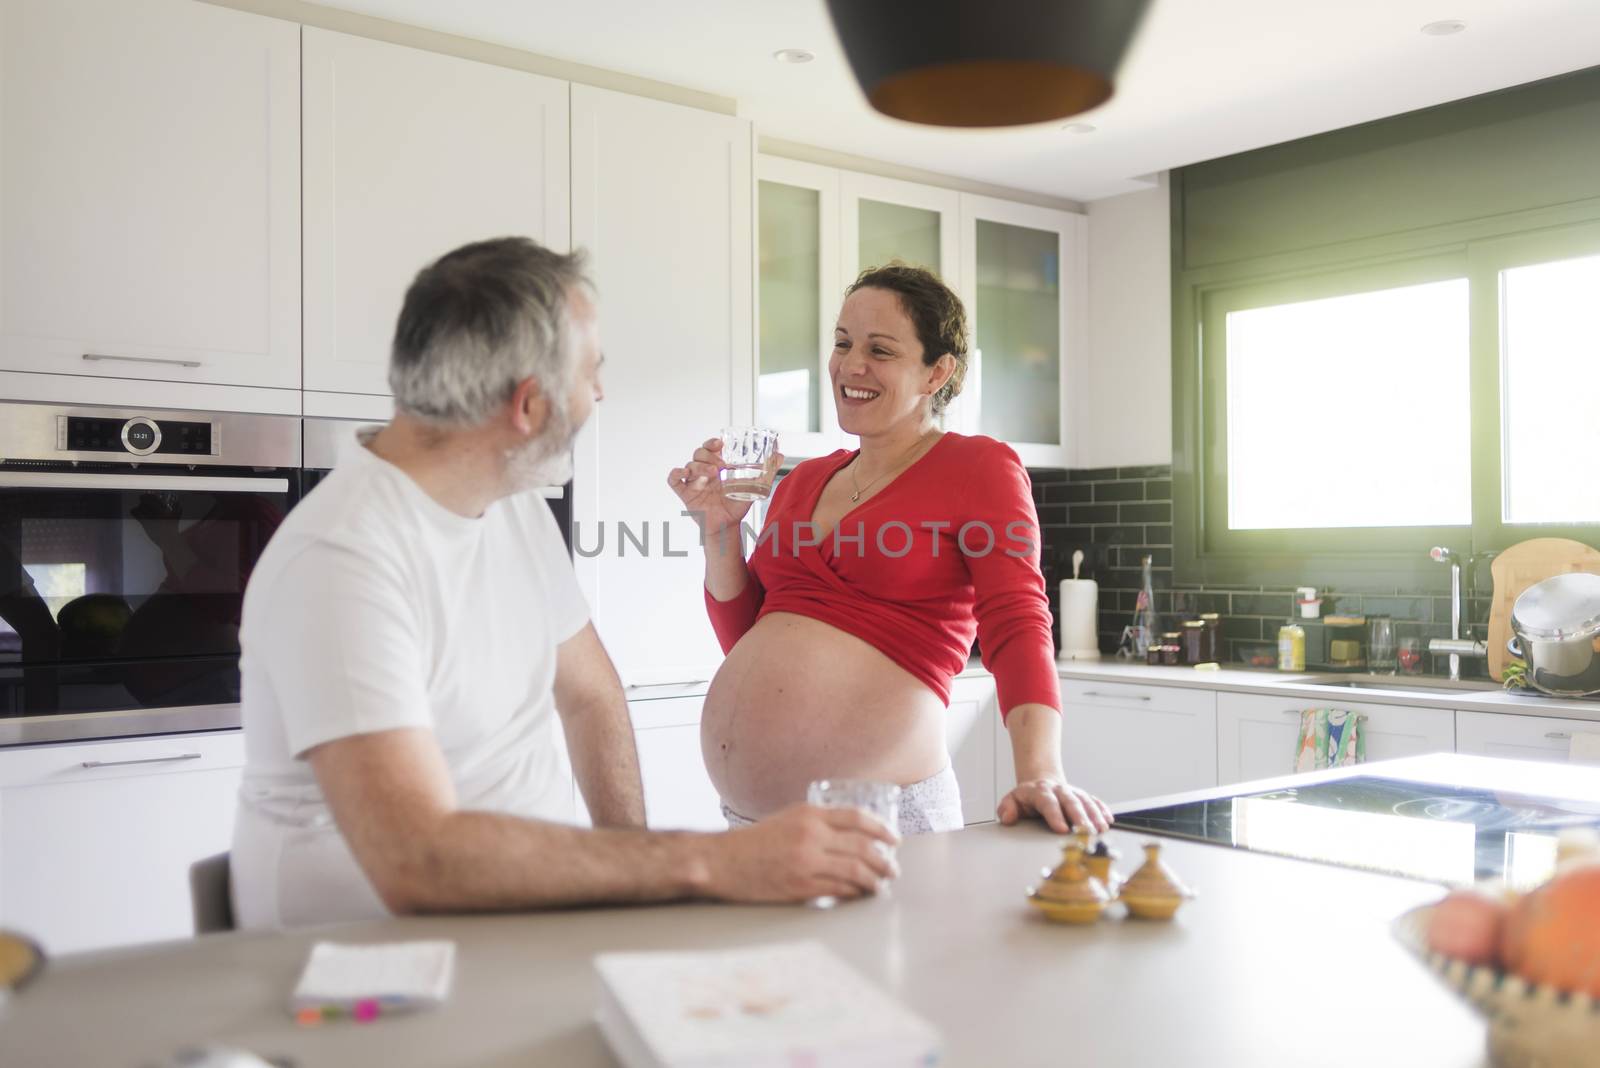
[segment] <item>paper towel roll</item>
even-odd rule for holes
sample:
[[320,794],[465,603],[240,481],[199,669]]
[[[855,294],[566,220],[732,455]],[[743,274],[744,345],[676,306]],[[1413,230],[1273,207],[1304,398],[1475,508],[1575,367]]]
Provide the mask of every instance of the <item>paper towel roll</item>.
[[1098,587],[1096,581],[1091,579],[1067,579],[1060,582],[1059,614],[1061,627],[1061,659],[1089,659],[1098,657],[1097,608]]

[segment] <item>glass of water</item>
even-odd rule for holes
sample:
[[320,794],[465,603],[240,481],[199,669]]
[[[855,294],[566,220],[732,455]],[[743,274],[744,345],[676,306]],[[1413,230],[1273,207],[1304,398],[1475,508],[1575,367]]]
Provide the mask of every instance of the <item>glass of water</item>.
[[769,495],[773,478],[767,467],[776,447],[777,431],[756,427],[728,427],[721,431],[723,468],[720,473],[724,495],[731,500],[752,501],[764,499]]
[[[867,780],[827,779],[810,782],[807,792],[807,803],[824,808],[855,808],[864,811],[892,830],[898,832],[898,814],[901,790],[898,785]],[[832,895],[811,899],[812,908],[831,908],[838,902]],[[892,855],[892,847],[882,843],[874,843],[887,856]],[[888,892],[888,881],[881,881],[877,891],[881,896]]]
[[1368,617],[1368,671],[1374,674],[1396,674],[1398,665],[1396,638],[1392,619],[1388,616],[1376,615]]

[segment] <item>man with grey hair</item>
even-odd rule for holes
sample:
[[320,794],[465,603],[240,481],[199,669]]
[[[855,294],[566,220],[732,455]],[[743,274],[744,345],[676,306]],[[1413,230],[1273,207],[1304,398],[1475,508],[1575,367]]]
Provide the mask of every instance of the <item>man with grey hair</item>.
[[[573,438],[602,396],[595,299],[580,256],[556,254],[526,239],[504,238],[458,248],[420,272],[405,296],[390,362],[396,415],[287,516],[254,570],[246,595],[241,636],[246,763],[232,857],[235,912],[241,927],[281,927],[422,911],[457,911],[704,897],[757,902],[868,894],[895,869],[876,842],[894,842],[894,833],[859,812],[796,806],[757,826],[720,834],[648,832],[627,707],[616,673],[595,632],[554,519],[532,488],[568,480]],[[595,829],[571,825],[573,806],[555,731],[562,730]]]

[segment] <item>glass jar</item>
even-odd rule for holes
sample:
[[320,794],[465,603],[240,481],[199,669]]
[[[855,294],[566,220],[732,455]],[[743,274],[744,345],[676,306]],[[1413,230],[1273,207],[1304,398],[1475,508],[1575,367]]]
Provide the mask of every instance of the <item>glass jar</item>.
[[1197,619],[1184,622],[1182,636],[1184,661],[1190,665],[1208,662],[1212,659],[1208,654],[1206,626],[1204,621]]
[[1204,613],[1199,617],[1205,626],[1206,643],[1206,655],[1203,662],[1221,663],[1223,651],[1222,630],[1219,613]]
[[1169,632],[1163,635],[1162,652],[1162,664],[1174,666],[1182,663],[1182,654],[1181,635],[1177,632]]

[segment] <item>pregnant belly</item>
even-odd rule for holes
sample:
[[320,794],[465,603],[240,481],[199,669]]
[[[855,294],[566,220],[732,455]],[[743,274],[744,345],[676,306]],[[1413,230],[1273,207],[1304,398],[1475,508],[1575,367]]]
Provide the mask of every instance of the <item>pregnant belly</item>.
[[906,784],[935,775],[949,763],[944,730],[945,706],[929,688],[868,643],[820,621],[785,612],[763,616],[738,642],[711,683],[702,714],[702,746],[709,774],[724,800],[739,814],[758,819],[804,798],[808,782],[822,778],[863,778]]

